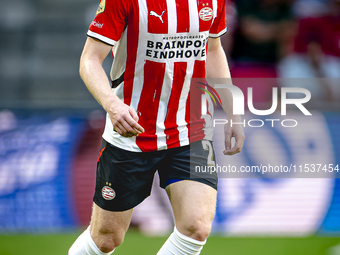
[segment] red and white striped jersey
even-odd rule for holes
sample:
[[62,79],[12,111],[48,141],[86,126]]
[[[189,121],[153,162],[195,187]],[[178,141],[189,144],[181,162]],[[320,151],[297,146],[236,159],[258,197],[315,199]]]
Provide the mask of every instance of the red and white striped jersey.
[[[137,137],[127,138],[123,137],[113,130],[113,126],[108,115],[103,138],[110,143],[120,148],[131,151],[157,151],[187,145],[192,142],[204,139],[212,139],[212,127],[201,114],[201,103],[201,94],[205,93],[202,84],[192,84],[195,79],[201,79],[204,84],[207,43],[209,37],[218,37],[226,32],[225,0],[101,0],[96,16],[90,26],[87,35],[115,47],[112,50],[114,59],[111,71],[112,86],[115,94],[126,104],[134,108],[139,116],[139,123],[146,131]],[[211,116],[213,107],[210,103],[207,109]],[[197,107],[193,108],[193,100]]]

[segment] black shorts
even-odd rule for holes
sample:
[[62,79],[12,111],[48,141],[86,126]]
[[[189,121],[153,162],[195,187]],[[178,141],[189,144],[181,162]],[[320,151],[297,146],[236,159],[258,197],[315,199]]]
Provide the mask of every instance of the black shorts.
[[208,185],[217,190],[217,173],[203,175],[199,174],[195,175],[195,167],[200,166],[207,167],[208,156],[213,162],[215,156],[212,147],[212,142],[210,141],[204,141],[205,146],[207,142],[211,144],[211,146],[203,147],[202,141],[194,142],[187,146],[179,147],[166,150],[147,152],[132,152],[118,148],[110,144],[103,140],[102,148],[99,157],[97,165],[96,183],[95,194],[93,200],[97,205],[103,209],[111,211],[124,211],[135,207],[150,195],[155,172],[158,170],[160,181],[160,186],[163,188],[174,182],[184,180],[191,180],[200,182]]

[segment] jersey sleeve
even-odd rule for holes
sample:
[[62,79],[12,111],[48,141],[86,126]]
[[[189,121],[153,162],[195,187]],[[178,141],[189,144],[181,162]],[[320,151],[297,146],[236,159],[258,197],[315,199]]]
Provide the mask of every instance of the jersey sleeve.
[[120,40],[122,34],[126,26],[127,14],[126,0],[101,0],[95,17],[91,24],[87,33],[88,36],[99,40],[109,45],[114,46],[116,42]]
[[217,0],[218,3],[217,14],[210,29],[209,36],[209,37],[216,38],[220,37],[221,36],[226,33],[227,29],[226,24],[226,15],[225,10],[226,0]]

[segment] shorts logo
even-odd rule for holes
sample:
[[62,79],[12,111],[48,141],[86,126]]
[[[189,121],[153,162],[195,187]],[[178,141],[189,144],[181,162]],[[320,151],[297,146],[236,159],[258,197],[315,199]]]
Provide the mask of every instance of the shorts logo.
[[101,0],[98,8],[96,14],[97,15],[104,12],[105,11],[106,1],[107,0]]
[[209,7],[205,7],[201,9],[199,13],[199,15],[200,19],[204,21],[208,21],[212,19],[213,15],[213,10]]
[[105,200],[111,200],[115,198],[116,197],[116,193],[112,188],[108,186],[104,186],[102,189],[102,195]]

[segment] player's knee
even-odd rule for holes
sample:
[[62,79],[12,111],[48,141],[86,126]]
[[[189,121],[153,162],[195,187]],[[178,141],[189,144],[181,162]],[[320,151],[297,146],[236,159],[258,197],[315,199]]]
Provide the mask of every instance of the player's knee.
[[124,239],[124,233],[119,233],[119,231],[115,232],[109,232],[111,233],[105,232],[100,232],[100,236],[99,240],[102,240],[97,245],[100,250],[105,253],[106,253],[110,252],[116,248],[120,245],[121,245]]
[[116,248],[122,243],[124,238],[122,237],[116,237],[108,236],[102,240],[98,246],[98,247],[102,252],[107,253],[112,251]]
[[116,235],[112,240],[112,241],[114,248],[115,248],[122,244],[124,240],[124,234],[120,234],[122,235]]
[[98,245],[97,245],[100,251],[104,253],[108,253],[112,251],[116,248],[113,243],[109,240],[106,240],[102,242]]
[[182,227],[184,233],[183,234],[188,236],[196,240],[201,241],[205,241],[208,237],[210,233],[211,227],[211,223],[207,221],[205,221],[192,219],[185,222]]

